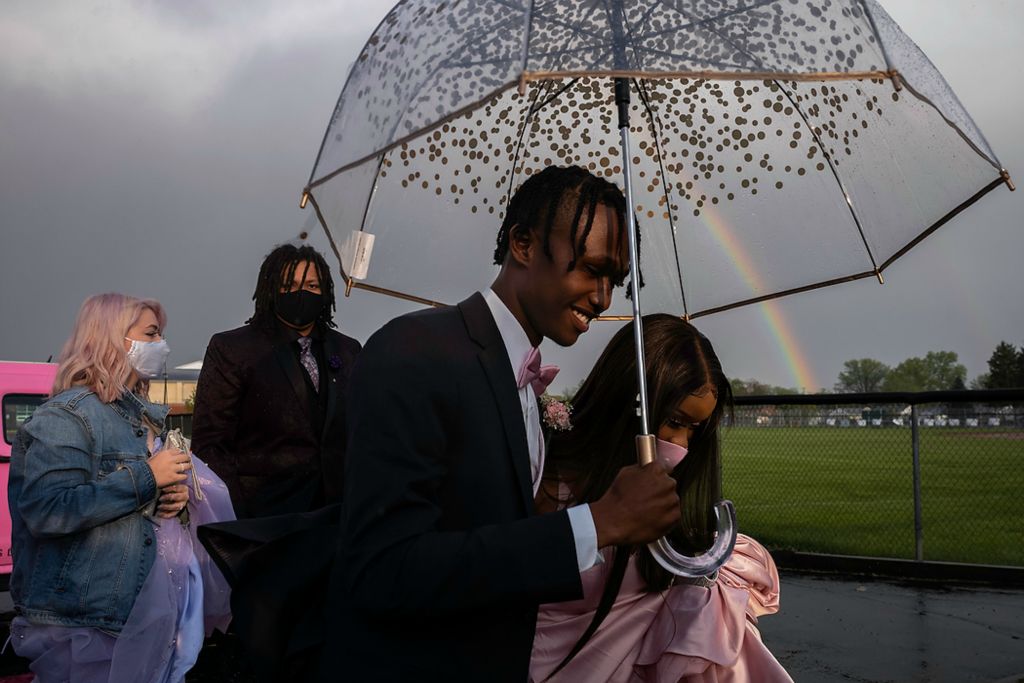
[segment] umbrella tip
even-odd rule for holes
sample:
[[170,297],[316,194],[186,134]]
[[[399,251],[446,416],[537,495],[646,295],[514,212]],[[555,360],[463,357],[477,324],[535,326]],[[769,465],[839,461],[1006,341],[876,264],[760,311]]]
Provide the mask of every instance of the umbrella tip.
[[305,209],[308,202],[309,196],[308,191],[303,191],[299,206],[301,209]]
[[876,268],[875,270],[875,274],[880,284],[884,285],[885,283],[884,278],[880,270]]
[[1015,186],[1007,170],[1002,168],[1000,175],[1010,191],[1015,191]]
[[898,70],[892,69],[887,74],[891,80],[893,85],[896,92],[900,92],[902,89],[902,85],[900,81],[902,77]]

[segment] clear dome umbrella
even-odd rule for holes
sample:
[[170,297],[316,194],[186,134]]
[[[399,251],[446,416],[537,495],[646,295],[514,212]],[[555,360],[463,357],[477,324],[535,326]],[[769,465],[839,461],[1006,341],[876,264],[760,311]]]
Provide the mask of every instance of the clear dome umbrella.
[[[636,321],[638,368],[644,368],[640,307],[691,318],[864,277],[878,279],[901,255],[988,192],[1012,181],[983,136],[933,65],[874,0],[553,0],[545,3],[508,0],[418,1],[401,2],[382,21],[353,65],[332,116],[302,201],[312,205],[339,259],[347,293],[359,289],[434,305],[454,302],[494,276],[494,237],[509,197],[525,178],[549,165],[579,164],[624,186],[642,235],[643,252],[631,238],[632,264],[643,267],[645,287],[629,300],[619,299],[606,318]],[[736,531],[731,503],[721,501],[716,546],[697,558],[679,556],[663,538],[653,554],[671,572],[704,575],[726,560]],[[651,458],[645,377],[638,373],[643,429],[639,458]]]

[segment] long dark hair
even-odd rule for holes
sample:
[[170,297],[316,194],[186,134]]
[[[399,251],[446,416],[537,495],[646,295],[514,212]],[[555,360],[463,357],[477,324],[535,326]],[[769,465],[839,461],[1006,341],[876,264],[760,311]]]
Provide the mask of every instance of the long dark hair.
[[334,287],[330,270],[323,256],[310,245],[297,246],[287,243],[278,246],[267,255],[262,263],[253,297],[255,304],[253,316],[245,322],[272,326],[275,322],[276,301],[282,282],[291,283],[298,263],[308,261],[315,269],[325,302],[316,323],[336,328],[333,318],[335,306]]
[[[649,409],[652,431],[656,432],[683,399],[710,386],[717,397],[717,406],[688,444],[688,454],[672,473],[681,499],[682,523],[669,535],[674,547],[683,552],[704,552],[712,544],[714,525],[713,505],[719,500],[719,427],[723,413],[732,409],[732,390],[710,341],[688,322],[672,315],[654,314],[643,317]],[[621,468],[636,463],[634,440],[642,425],[637,413],[637,379],[633,323],[629,323],[615,334],[573,399],[572,430],[552,434],[547,458],[546,479],[561,478],[573,482],[576,503],[595,502],[605,493]],[[669,585],[672,577],[643,551],[638,558],[640,570],[650,590],[661,590]]]

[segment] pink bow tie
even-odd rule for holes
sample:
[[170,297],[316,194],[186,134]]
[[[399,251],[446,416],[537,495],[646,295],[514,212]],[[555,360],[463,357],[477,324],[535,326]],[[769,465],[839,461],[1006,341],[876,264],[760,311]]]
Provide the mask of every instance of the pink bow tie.
[[521,389],[529,383],[532,387],[535,395],[540,397],[559,372],[559,367],[552,365],[540,366],[540,353],[538,348],[533,347],[523,362],[517,377],[517,387]]

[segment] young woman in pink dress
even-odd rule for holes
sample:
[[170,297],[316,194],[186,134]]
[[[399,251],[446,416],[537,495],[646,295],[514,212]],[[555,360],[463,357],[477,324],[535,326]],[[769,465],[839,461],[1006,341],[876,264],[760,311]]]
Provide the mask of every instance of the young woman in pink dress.
[[[731,557],[715,576],[691,580],[671,576],[654,561],[644,547],[610,547],[602,550],[603,561],[583,574],[584,597],[579,601],[541,605],[531,663],[532,681],[599,681],[772,682],[792,680],[760,639],[756,620],[779,609],[779,584],[777,570],[768,552],[756,541],[740,533]],[[723,413],[731,408],[731,388],[709,340],[683,319],[657,313],[643,318],[651,422],[657,427],[659,459],[668,464],[678,484],[683,522],[670,538],[678,550],[695,554],[711,546],[714,503],[718,501],[719,426]],[[606,492],[620,467],[635,464],[634,436],[639,432],[633,328],[630,323],[615,335],[574,398],[570,427],[552,424],[544,481],[536,499],[540,512],[597,500]],[[590,626],[603,600],[611,609],[575,655],[566,661]],[[548,406],[544,414],[559,417],[559,406]],[[624,565],[616,578],[616,558]]]

